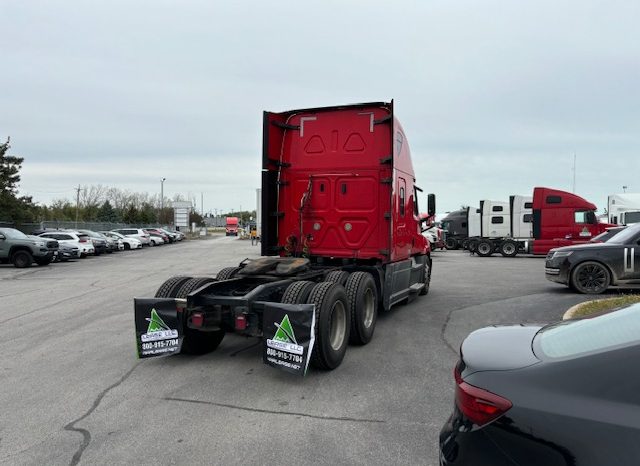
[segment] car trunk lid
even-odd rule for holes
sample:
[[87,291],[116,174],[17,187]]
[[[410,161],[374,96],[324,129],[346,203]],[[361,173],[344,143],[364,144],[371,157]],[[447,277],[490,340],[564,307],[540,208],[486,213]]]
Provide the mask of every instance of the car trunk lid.
[[475,372],[483,371],[520,369],[540,362],[534,353],[532,347],[532,342],[536,334],[540,329],[541,325],[513,325],[509,326],[493,326],[474,331],[463,341],[460,349],[461,363],[460,372],[463,378]]

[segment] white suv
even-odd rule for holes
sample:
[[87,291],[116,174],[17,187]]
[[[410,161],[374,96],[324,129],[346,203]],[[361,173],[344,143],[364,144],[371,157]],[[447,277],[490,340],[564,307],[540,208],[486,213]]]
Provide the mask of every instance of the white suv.
[[151,243],[150,235],[141,229],[131,228],[125,228],[121,229],[111,230],[121,234],[128,237],[132,237],[138,239],[143,245],[149,246]]
[[85,257],[88,255],[95,253],[95,249],[91,240],[87,235],[72,231],[51,231],[42,233],[38,236],[57,240],[58,242],[72,245],[78,247],[81,257]]

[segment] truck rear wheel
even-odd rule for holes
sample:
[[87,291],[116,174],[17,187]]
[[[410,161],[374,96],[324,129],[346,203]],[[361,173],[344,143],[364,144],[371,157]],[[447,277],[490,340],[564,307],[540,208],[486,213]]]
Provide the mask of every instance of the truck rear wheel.
[[487,257],[490,256],[493,252],[493,244],[491,241],[487,240],[480,240],[477,244],[475,253],[476,252],[479,256],[483,257]]
[[12,264],[17,268],[25,268],[30,267],[33,262],[33,257],[28,251],[24,250],[15,251],[11,257]]
[[347,296],[343,286],[332,282],[321,282],[314,287],[306,303],[315,304],[315,343],[310,360],[314,366],[321,369],[330,370],[334,369],[340,365],[345,355],[349,338],[350,323],[351,321]]
[[329,282],[338,283],[345,286],[350,273],[342,270],[336,270],[328,273],[325,278],[325,281]]
[[309,296],[316,283],[309,281],[296,281],[288,286],[283,295],[281,299],[281,303],[290,304],[301,304],[306,303]]
[[179,290],[183,284],[192,278],[187,276],[176,276],[167,280],[160,286],[155,295],[155,297],[160,298],[174,298]]
[[445,248],[448,250],[454,250],[458,249],[458,242],[453,238],[446,238],[445,243]]
[[514,257],[517,255],[518,251],[518,246],[516,242],[512,240],[504,240],[500,246],[500,253],[505,257]]
[[216,281],[212,278],[208,277],[195,277],[183,283],[175,295],[176,298],[180,298],[184,299],[192,292],[208,283]]
[[350,274],[345,286],[351,315],[350,342],[361,345],[367,344],[372,339],[377,320],[378,308],[378,297],[375,282],[371,274],[367,272],[358,271]]
[[432,260],[429,256],[428,258],[427,256],[425,264],[424,277],[424,285],[425,285],[419,293],[419,295],[426,295],[429,293],[430,283],[432,271]]
[[236,273],[240,270],[240,267],[226,267],[219,271],[216,277],[216,280],[221,281],[230,279],[234,277]]

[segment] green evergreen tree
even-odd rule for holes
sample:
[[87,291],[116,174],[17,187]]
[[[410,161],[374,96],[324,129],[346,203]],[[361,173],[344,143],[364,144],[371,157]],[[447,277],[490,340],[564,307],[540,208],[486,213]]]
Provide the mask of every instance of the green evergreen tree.
[[5,143],[0,143],[0,220],[18,223],[29,222],[34,222],[34,206],[31,197],[24,196],[19,198],[17,189],[20,179],[19,173],[24,159],[20,157],[5,155],[11,146],[9,137]]
[[115,223],[117,220],[117,214],[116,212],[108,200],[106,200],[98,210],[97,215],[97,220],[102,222],[106,222]]

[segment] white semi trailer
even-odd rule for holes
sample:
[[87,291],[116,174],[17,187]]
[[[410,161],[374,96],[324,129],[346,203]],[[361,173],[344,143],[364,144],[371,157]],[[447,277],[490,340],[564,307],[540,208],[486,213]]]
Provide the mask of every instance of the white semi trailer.
[[621,225],[628,225],[636,223],[640,223],[640,193],[624,193],[620,194],[612,194],[608,196],[607,210],[609,223]]

